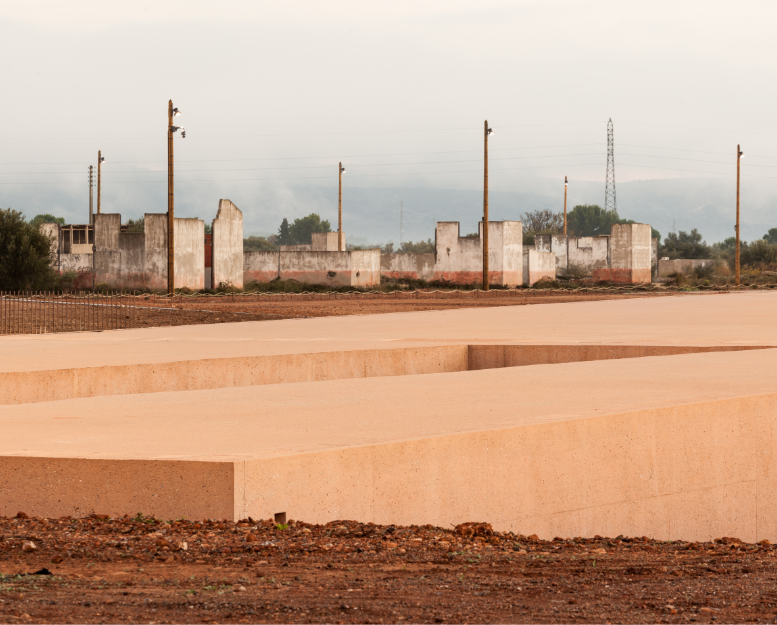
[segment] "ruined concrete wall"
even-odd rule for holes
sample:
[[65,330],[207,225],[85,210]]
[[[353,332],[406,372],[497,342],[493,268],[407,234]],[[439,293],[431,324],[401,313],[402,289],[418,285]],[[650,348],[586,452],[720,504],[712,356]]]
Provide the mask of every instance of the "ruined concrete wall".
[[380,285],[380,250],[364,250],[348,252],[284,252],[244,252],[244,283],[255,282],[269,282],[276,279],[290,280],[312,284],[319,284],[335,286],[356,286],[367,287]]
[[[483,263],[482,259],[483,249],[483,223],[479,223],[477,237],[459,237],[459,222],[438,222],[436,232],[436,249],[434,279],[459,284],[473,284],[482,282]],[[522,282],[522,222],[489,222],[489,282],[495,285],[516,285]]]
[[690,275],[695,268],[701,267],[714,266],[716,260],[712,259],[677,259],[673,260],[660,260],[658,263],[658,277],[667,277],[672,273],[677,272]]
[[242,213],[230,200],[222,199],[219,203],[218,213],[212,224],[213,255],[212,264],[212,280],[215,288],[222,283],[230,284],[241,289],[243,285],[243,218]]
[[651,283],[651,227],[646,224],[614,224],[611,231],[610,248],[610,267],[606,269],[599,269],[594,272],[594,279],[633,284]]
[[94,225],[95,237],[93,266],[96,284],[106,284],[112,287],[120,283],[120,259],[119,242],[120,224],[121,215],[102,213],[94,215]]
[[[311,238],[311,251],[338,251],[338,232],[329,232],[327,233],[312,233]],[[343,245],[345,250],[346,242],[346,234],[343,232]]]
[[522,283],[523,279],[523,227],[522,222],[514,221],[504,221],[502,222],[494,222],[494,225],[501,224],[502,236],[502,253],[501,268],[502,274],[500,282],[493,283],[507,286],[516,286]]
[[609,236],[579,237],[560,234],[544,234],[535,236],[535,250],[542,252],[553,252],[556,256],[556,265],[557,275],[562,276],[575,267],[581,269],[587,274],[591,274],[594,270],[609,267]]
[[423,254],[407,254],[391,253],[389,254],[381,254],[380,258],[381,264],[380,271],[382,276],[398,279],[402,278],[417,279],[431,281],[434,277],[435,254],[431,253]]
[[314,284],[325,284],[335,286],[351,286],[350,252],[279,252],[280,280],[292,280]]
[[609,248],[610,236],[596,236],[594,237],[569,237],[567,242],[566,269],[576,266],[584,269],[587,274],[592,274],[595,270],[609,267]]
[[244,284],[255,282],[263,283],[272,281],[280,277],[280,256],[281,252],[267,251],[244,251],[243,280]]
[[360,250],[348,252],[349,256],[351,277],[351,286],[368,287],[378,286],[380,284],[381,266],[381,256],[379,248],[371,250]]
[[553,252],[538,251],[528,247],[523,250],[522,259],[522,280],[524,285],[531,286],[544,278],[555,280],[556,274],[556,258]]
[[476,237],[460,237],[460,222],[437,222],[435,237],[435,247],[436,251],[434,273],[433,279],[460,284],[471,284],[482,281],[482,244],[480,236]]
[[59,271],[59,260],[60,234],[60,228],[59,224],[53,223],[43,223],[38,226],[39,232],[40,232],[49,238],[52,264],[55,270]]
[[[330,232],[322,233],[311,233],[311,244],[281,245],[279,251],[338,251],[338,232]],[[345,233],[343,233],[343,240],[345,246]]]
[[163,290],[167,289],[168,247],[167,242],[168,219],[166,214],[150,214],[145,214],[145,259],[144,269],[146,276],[146,287],[153,290]]
[[93,259],[94,283],[107,285],[115,289],[139,289],[145,287],[145,237],[143,233],[133,233],[121,232],[121,215],[103,213],[94,215],[94,233],[95,238]]
[[205,246],[204,221],[196,218],[175,218],[174,242],[175,256],[175,287],[197,290],[205,288]]
[[59,272],[62,274],[74,274],[72,282],[73,287],[79,289],[89,289],[93,288],[95,283],[94,278],[93,264],[94,256],[92,253],[81,253],[77,254],[59,254]]

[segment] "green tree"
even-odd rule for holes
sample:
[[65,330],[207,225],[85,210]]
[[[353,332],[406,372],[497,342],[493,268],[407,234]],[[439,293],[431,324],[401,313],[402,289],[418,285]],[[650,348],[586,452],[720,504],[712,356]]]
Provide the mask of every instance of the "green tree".
[[277,236],[279,245],[290,245],[294,244],[291,233],[289,224],[287,218],[284,218],[281,223]]
[[128,219],[127,224],[127,232],[140,233],[144,233],[145,219],[144,216],[137,219]]
[[37,226],[25,221],[22,213],[9,208],[5,210],[0,209],[0,290],[38,290],[51,288],[56,280],[56,274],[52,265],[51,241],[47,236],[39,231]]
[[204,233],[207,234],[212,234],[212,226],[209,224],[205,224],[204,227]]
[[576,205],[568,214],[568,233],[578,236],[586,236],[609,235],[611,232],[611,226],[616,223],[622,223],[616,210],[608,211],[603,209],[597,205]]
[[710,258],[712,255],[712,249],[703,241],[703,237],[696,229],[692,229],[690,233],[679,231],[679,233],[671,233],[664,239],[664,243],[661,249],[661,255],[667,256],[671,259],[695,259]]
[[771,228],[762,238],[768,242],[766,243],[773,244],[777,244],[777,228]]
[[305,217],[295,219],[289,228],[293,244],[311,244],[311,233],[324,232],[331,232],[330,222],[326,220],[322,221],[319,215],[314,212]]
[[435,253],[435,245],[431,238],[426,241],[419,241],[415,243],[411,241],[407,242],[403,242],[402,246],[397,251],[397,253],[408,254],[414,254]]
[[61,217],[55,217],[54,215],[46,213],[47,214],[40,214],[35,216],[29,223],[32,227],[37,228],[44,223],[56,223],[63,227],[66,223],[65,219]]
[[539,234],[551,234],[558,233],[563,231],[563,213],[559,212],[554,212],[549,209],[531,211],[521,215],[520,219],[523,225],[523,230],[526,233]]
[[768,265],[777,263],[777,244],[771,244],[765,239],[760,239],[751,243],[742,245],[741,248],[741,264],[746,265]]
[[244,251],[277,251],[279,247],[272,242],[276,240],[275,234],[267,238],[261,236],[250,236],[244,239],[243,247]]

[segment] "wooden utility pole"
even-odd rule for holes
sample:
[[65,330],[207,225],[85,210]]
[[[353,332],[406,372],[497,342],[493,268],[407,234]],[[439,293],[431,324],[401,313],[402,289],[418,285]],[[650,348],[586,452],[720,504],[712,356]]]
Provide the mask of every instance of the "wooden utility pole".
[[484,125],[484,181],[483,204],[483,275],[482,284],[484,292],[489,290],[489,256],[488,237],[489,227],[488,204],[488,137],[490,133],[487,120],[485,120]]
[[92,226],[94,222],[93,213],[93,167],[91,164],[89,167],[89,217],[88,224]]
[[342,205],[342,170],[343,172],[342,161],[338,165],[339,188],[338,201],[338,251],[342,251]]
[[97,214],[101,214],[101,165],[104,159],[101,155],[101,151],[98,149],[98,163],[97,186]]
[[735,285],[740,286],[740,163],[743,153],[740,148],[739,143],[737,146],[737,172],[736,195],[736,236],[735,259]]
[[171,99],[168,105],[168,131],[167,135],[168,145],[168,245],[168,295],[174,295],[174,284],[175,268],[174,251],[174,182],[173,153],[173,104]]
[[565,176],[564,191],[564,213],[563,234],[567,236],[567,197],[568,181],[567,176]]

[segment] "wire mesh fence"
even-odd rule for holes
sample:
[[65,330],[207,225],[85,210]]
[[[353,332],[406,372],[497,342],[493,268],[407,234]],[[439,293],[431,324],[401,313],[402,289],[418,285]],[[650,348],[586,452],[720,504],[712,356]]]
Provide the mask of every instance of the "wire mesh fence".
[[110,330],[136,327],[136,316],[133,296],[123,292],[96,293],[92,292],[46,292],[42,291],[10,292],[0,291],[0,335],[15,334],[38,334],[66,332]]

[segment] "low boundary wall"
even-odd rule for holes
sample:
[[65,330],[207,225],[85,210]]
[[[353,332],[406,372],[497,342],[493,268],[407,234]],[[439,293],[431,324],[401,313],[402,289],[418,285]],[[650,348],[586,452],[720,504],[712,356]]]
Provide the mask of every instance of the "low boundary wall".
[[287,251],[273,252],[243,252],[243,282],[269,282],[277,279],[335,286],[358,286],[365,287],[380,285],[380,249],[339,252]]

